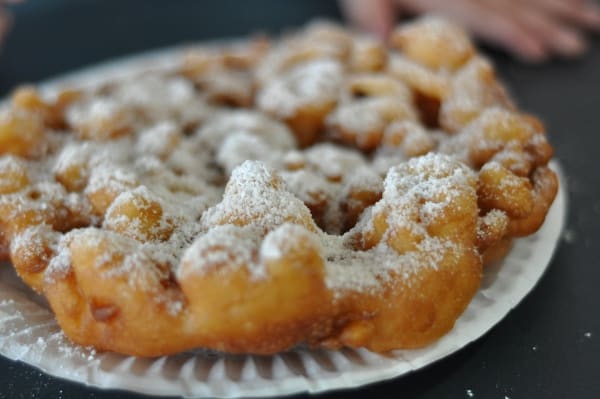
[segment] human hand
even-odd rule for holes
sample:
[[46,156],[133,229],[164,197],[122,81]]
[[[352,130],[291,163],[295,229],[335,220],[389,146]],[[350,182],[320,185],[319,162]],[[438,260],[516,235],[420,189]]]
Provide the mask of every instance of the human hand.
[[401,12],[418,13],[435,13],[461,24],[478,37],[485,41],[502,47],[525,61],[534,62],[544,61],[552,56],[572,57],[581,55],[586,49],[584,33],[590,30],[600,31],[600,8],[594,0],[368,0],[341,0],[341,6],[348,19],[359,27],[385,38],[394,25],[397,14]]
[[12,25],[12,16],[10,12],[6,9],[6,5],[19,3],[23,0],[0,0],[0,46],[3,41],[6,35],[10,29]]

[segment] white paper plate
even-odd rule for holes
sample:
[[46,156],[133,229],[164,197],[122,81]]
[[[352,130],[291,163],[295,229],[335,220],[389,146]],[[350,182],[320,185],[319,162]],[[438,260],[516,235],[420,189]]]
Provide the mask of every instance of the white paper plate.
[[[192,397],[278,396],[301,392],[314,392],[355,387],[400,376],[428,365],[451,354],[483,335],[496,324],[531,291],[546,269],[559,240],[564,223],[566,206],[565,180],[559,172],[560,190],[543,226],[535,235],[516,241],[509,255],[501,263],[486,267],[481,289],[451,331],[437,342],[424,349],[396,351],[383,355],[363,350],[350,350],[334,351],[299,349],[273,356],[234,356],[205,352],[186,353],[155,359],[136,358],[109,353],[100,353],[71,344],[62,333],[43,299],[35,295],[18,279],[9,265],[0,265],[0,354],[12,359],[23,361],[55,376],[99,387],[121,389],[157,395],[177,395]],[[92,77],[125,74],[141,67],[169,67],[169,57],[182,49],[170,49],[95,67],[46,83],[43,88],[50,90],[67,81],[90,81]],[[558,165],[553,162],[553,168],[560,172]]]

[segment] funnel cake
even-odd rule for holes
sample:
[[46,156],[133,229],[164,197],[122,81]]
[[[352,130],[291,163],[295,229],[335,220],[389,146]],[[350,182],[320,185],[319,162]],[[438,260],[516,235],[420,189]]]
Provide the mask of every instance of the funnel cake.
[[9,259],[24,282],[46,297],[64,333],[75,343],[126,354],[156,356],[205,347],[232,353],[272,354],[302,344],[325,348],[363,347],[376,351],[426,346],[448,332],[478,290],[484,264],[503,257],[514,238],[532,234],[541,226],[557,191],[557,176],[546,166],[553,154],[540,121],[517,111],[486,60],[477,54],[464,31],[442,20],[428,17],[395,29],[388,48],[372,39],[331,24],[317,23],[273,43],[261,38],[249,42],[193,48],[172,67],[136,72],[135,76],[43,94],[30,87],[17,90],[0,115],[0,256]]

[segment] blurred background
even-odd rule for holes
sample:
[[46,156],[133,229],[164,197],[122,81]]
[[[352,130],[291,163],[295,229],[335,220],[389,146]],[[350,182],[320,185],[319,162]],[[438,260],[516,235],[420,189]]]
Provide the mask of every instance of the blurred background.
[[238,1],[234,0],[207,1],[185,0],[104,0],[30,0],[10,7],[13,15],[13,26],[6,38],[0,54],[0,92],[5,93],[17,82],[34,81],[99,61],[149,49],[210,39],[241,36],[256,32],[275,33],[287,28],[301,25],[314,16],[321,15],[337,20],[341,18],[336,2],[328,0],[279,1],[269,0]]

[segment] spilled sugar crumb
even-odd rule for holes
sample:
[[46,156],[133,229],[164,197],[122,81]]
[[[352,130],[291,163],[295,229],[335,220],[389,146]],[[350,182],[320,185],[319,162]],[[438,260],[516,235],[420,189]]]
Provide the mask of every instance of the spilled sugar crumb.
[[567,229],[564,230],[562,236],[563,240],[568,243],[571,244],[575,242],[577,238],[577,235],[575,231],[567,228]]

